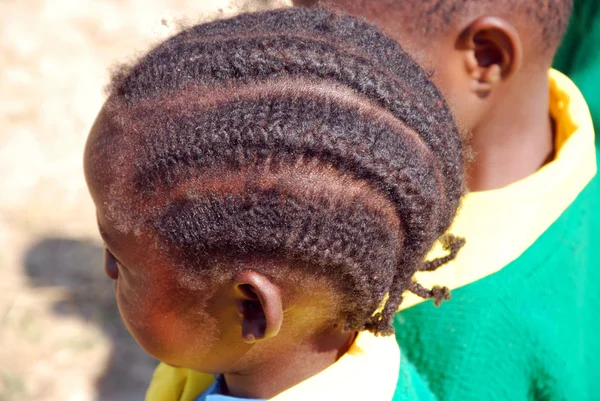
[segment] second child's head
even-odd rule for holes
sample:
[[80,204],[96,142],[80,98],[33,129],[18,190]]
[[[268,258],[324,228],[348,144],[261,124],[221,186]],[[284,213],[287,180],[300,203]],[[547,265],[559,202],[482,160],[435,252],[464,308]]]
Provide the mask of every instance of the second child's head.
[[[560,41],[566,30],[572,6],[572,0],[435,0],[431,1],[415,0],[294,0],[295,4],[299,5],[335,8],[362,17],[375,24],[396,40],[422,65],[434,72],[433,79],[448,99],[460,123],[469,129],[475,129],[483,114],[489,113],[488,107],[489,103],[481,99],[500,99],[492,108],[502,107],[502,97],[512,103],[512,93],[518,93],[529,97],[537,95],[535,86],[538,82],[547,83],[547,71],[550,67]],[[541,88],[547,92],[547,84]]]
[[109,91],[109,97],[91,131],[85,151],[85,174],[97,211],[98,223],[107,247],[105,269],[115,281],[118,304],[125,323],[139,343],[151,354],[169,364],[215,373],[243,371],[268,360],[286,357],[287,348],[304,346],[327,351],[341,334],[367,330],[380,334],[392,334],[391,320],[406,290],[440,301],[449,294],[442,288],[425,289],[412,280],[416,270],[432,270],[454,256],[462,241],[449,240],[450,257],[426,264],[423,259],[435,240],[449,228],[463,192],[463,166],[461,140],[444,99],[417,64],[392,41],[362,21],[324,11],[292,9],[249,15],[193,27],[159,45],[139,61],[116,74]]

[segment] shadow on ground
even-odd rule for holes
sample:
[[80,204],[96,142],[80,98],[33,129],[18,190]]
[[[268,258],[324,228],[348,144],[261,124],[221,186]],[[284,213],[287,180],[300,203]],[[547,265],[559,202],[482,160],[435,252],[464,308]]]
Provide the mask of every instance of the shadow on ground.
[[66,289],[69,295],[66,300],[55,302],[53,308],[55,313],[61,315],[75,316],[100,327],[112,343],[112,350],[104,373],[96,383],[98,394],[97,401],[133,401],[142,400],[156,362],[139,348],[124,326],[119,315],[114,296],[113,284],[105,275],[102,267],[103,249],[100,244],[90,241],[61,238],[46,238],[33,245],[26,254],[24,262],[25,272],[33,288],[53,286]]

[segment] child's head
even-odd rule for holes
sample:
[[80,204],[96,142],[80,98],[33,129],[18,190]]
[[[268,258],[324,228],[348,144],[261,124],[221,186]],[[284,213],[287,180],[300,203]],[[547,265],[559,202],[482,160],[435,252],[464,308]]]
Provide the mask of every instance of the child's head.
[[[366,330],[390,335],[392,318],[406,290],[441,301],[448,293],[439,287],[427,290],[412,281],[417,270],[433,270],[444,261],[425,263],[423,258],[435,240],[448,229],[463,193],[461,141],[447,104],[419,66],[393,42],[365,23],[324,11],[290,9],[250,15],[193,27],[162,43],[134,65],[115,74],[108,99],[90,133],[85,153],[85,173],[107,248],[105,269],[115,281],[118,306],[131,333],[149,353],[168,363],[208,372],[232,372],[282,352],[288,344],[308,343],[332,332]],[[449,243],[451,259],[462,242],[456,240]]]
[[[573,0],[317,0],[294,0],[297,5],[333,7],[363,17],[382,28],[388,35],[397,40],[421,65],[436,72],[432,78],[450,102],[461,124],[470,129],[475,129],[483,114],[502,106],[502,98],[515,105],[510,94],[523,95],[523,90],[528,90],[528,96],[536,96],[536,89],[529,84],[547,81],[547,72],[562,37],[567,27]],[[509,80],[516,85],[511,88],[506,85]]]

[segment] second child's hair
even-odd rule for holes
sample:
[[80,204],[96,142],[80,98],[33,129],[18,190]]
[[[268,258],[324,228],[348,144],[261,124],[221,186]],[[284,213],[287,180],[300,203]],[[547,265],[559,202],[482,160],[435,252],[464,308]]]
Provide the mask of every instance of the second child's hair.
[[138,234],[149,227],[159,234],[160,243],[180,268],[216,281],[228,278],[232,271],[217,268],[219,258],[242,260],[253,257],[282,261],[303,274],[298,286],[311,277],[325,277],[340,294],[340,312],[347,330],[369,330],[387,335],[393,332],[391,322],[406,290],[438,302],[449,296],[446,288],[425,289],[412,279],[415,272],[433,270],[454,257],[464,241],[447,235],[448,258],[425,263],[424,257],[437,238],[449,229],[463,193],[463,159],[461,139],[445,100],[418,65],[398,45],[371,26],[353,18],[323,10],[289,9],[247,15],[190,28],[161,44],[132,66],[118,70],[108,93],[106,129],[98,144],[97,160],[113,160],[102,174],[111,176],[109,212],[122,230]]

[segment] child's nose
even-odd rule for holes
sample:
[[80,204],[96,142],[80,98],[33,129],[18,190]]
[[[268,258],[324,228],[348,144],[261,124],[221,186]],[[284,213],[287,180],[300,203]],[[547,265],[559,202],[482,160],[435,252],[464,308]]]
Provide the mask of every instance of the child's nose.
[[105,248],[105,253],[104,264],[105,272],[108,277],[113,280],[116,280],[118,277],[118,267],[117,262],[113,255],[107,250]]

